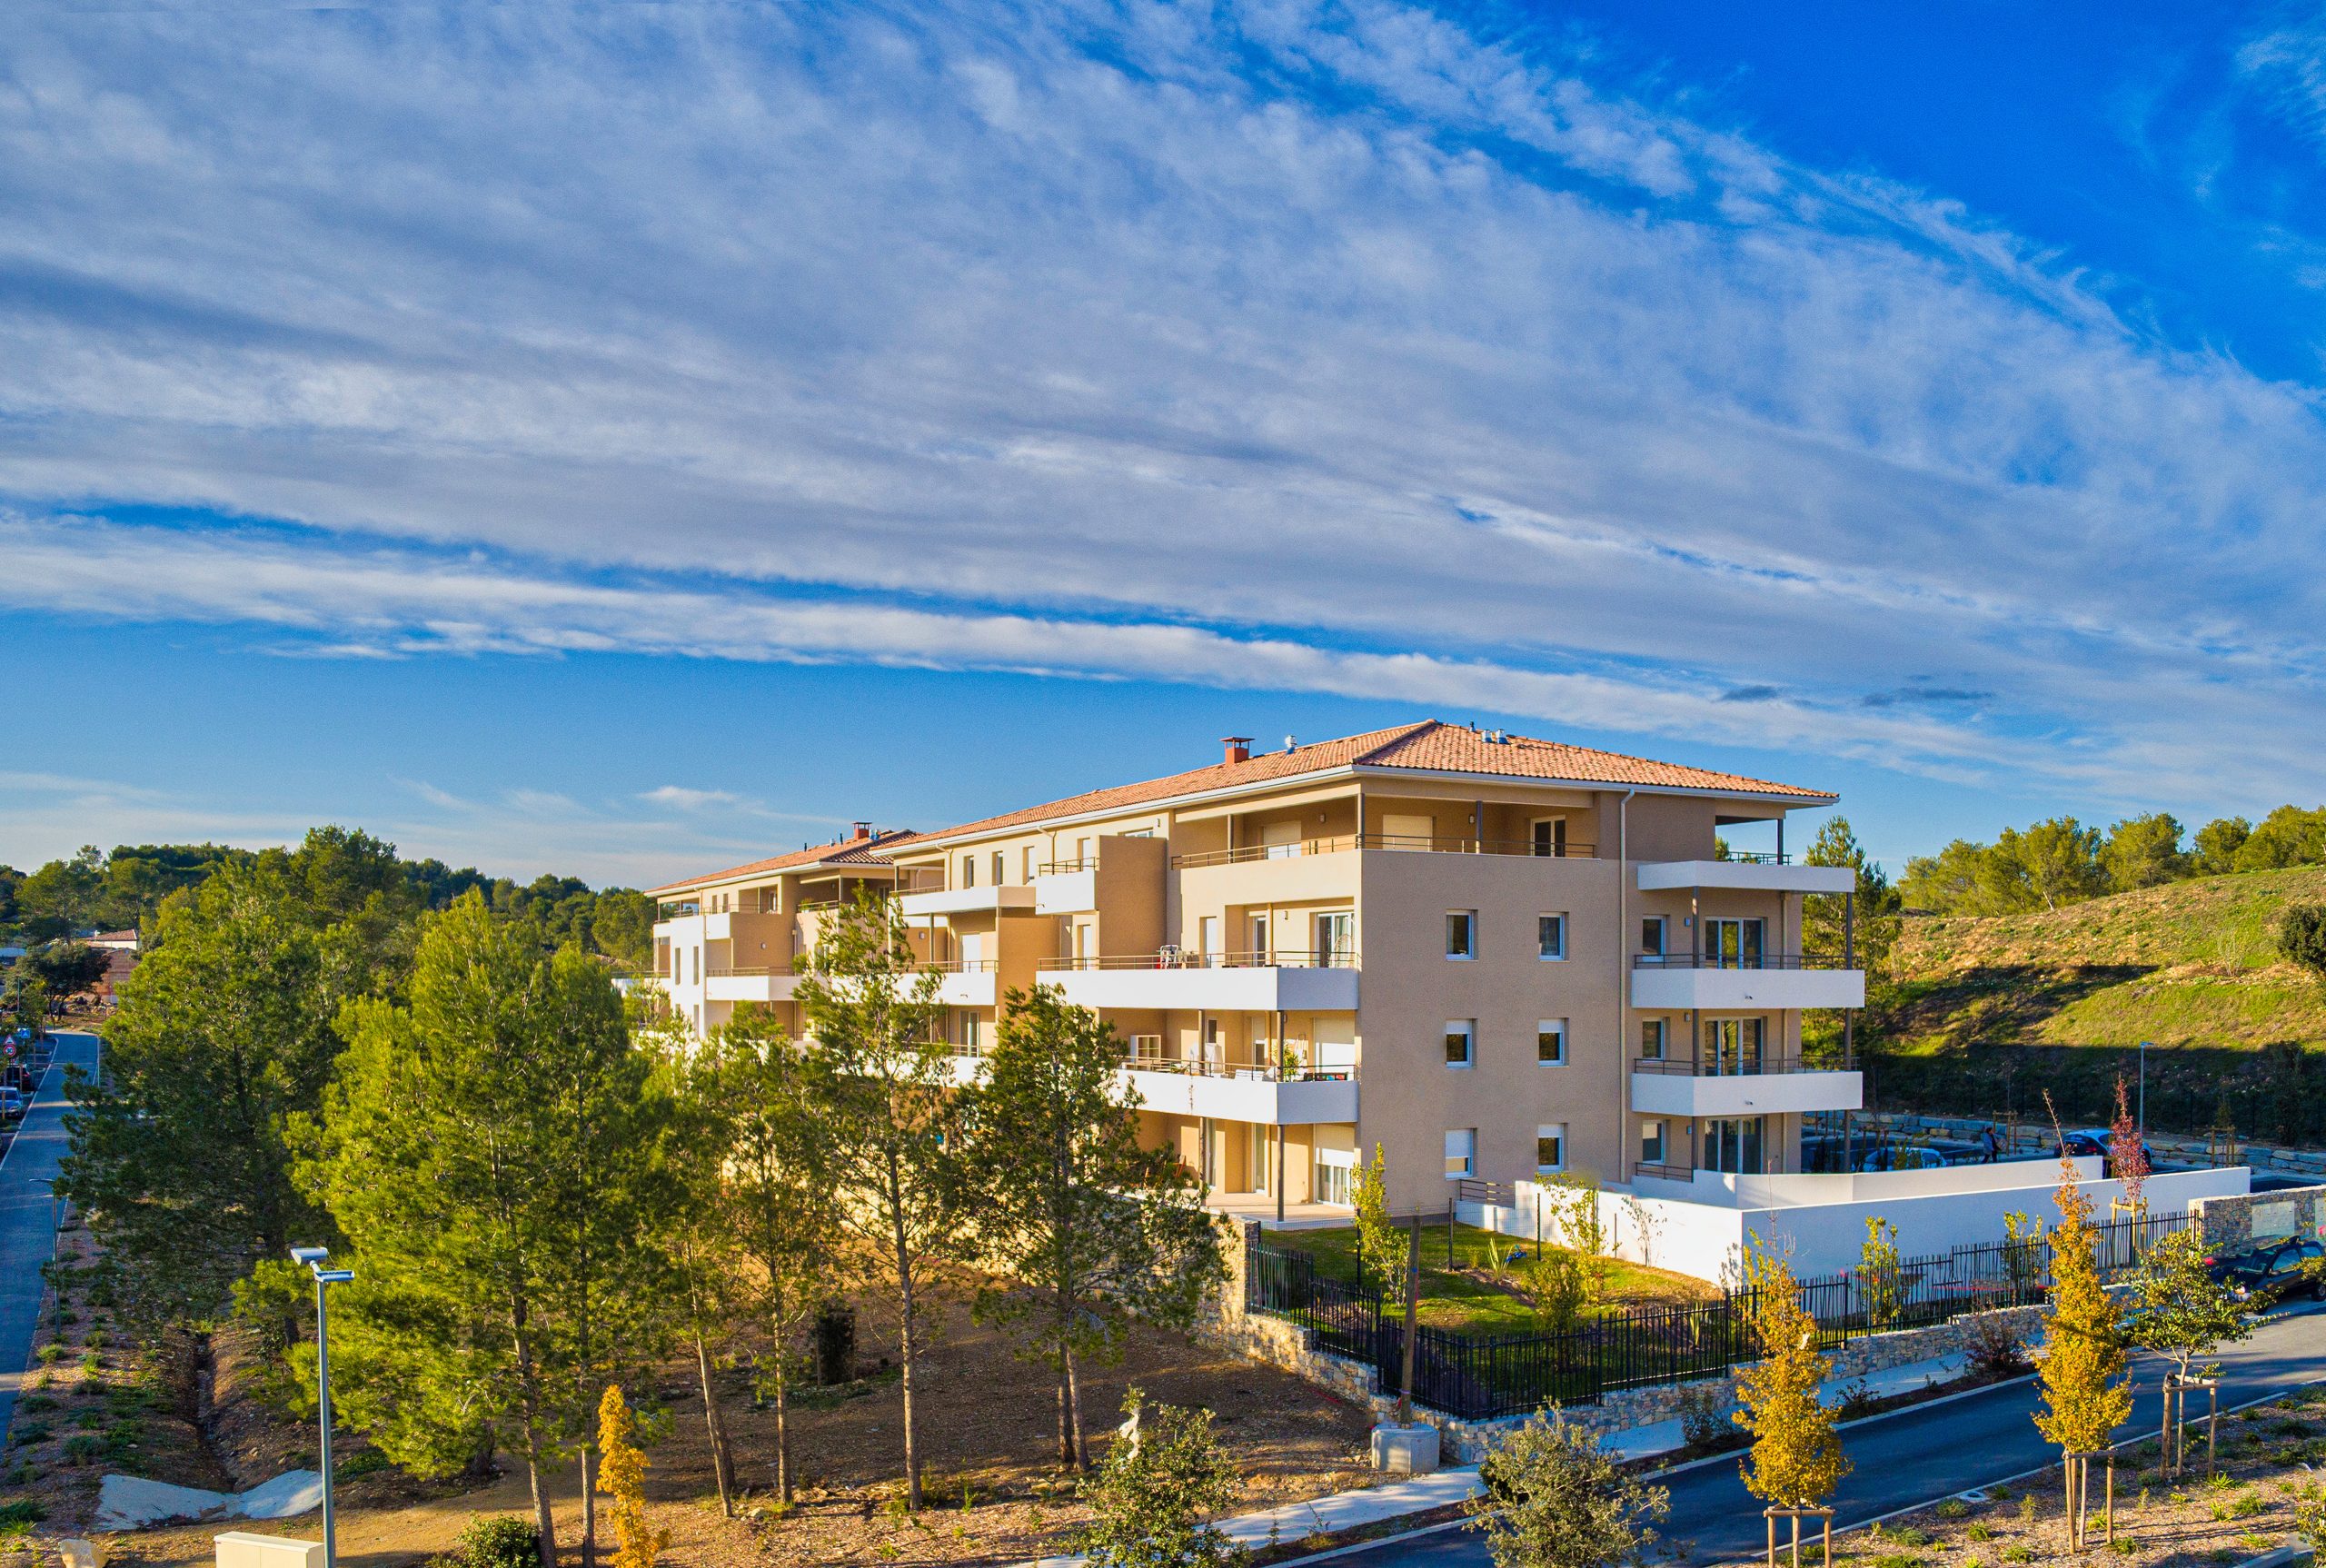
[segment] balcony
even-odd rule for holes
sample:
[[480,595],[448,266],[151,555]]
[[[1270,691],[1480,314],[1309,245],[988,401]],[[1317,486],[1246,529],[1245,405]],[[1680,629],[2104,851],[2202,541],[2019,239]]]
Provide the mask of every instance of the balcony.
[[1791,1057],[1749,1057],[1741,1065],[1743,1070],[1717,1070],[1715,1064],[1682,1060],[1640,1059],[1634,1062],[1631,1079],[1632,1109],[1642,1114],[1685,1118],[1746,1116],[1863,1108],[1863,1079],[1859,1071],[1836,1069]]
[[1821,867],[1791,864],[1774,856],[1752,856],[1724,859],[1641,863],[1637,869],[1637,887],[1643,891],[1701,888],[1832,895],[1854,892],[1856,885],[1854,869],[1845,867]]
[[1093,857],[1040,865],[1032,880],[1035,912],[1039,915],[1060,915],[1094,912],[1097,907],[1098,860]]
[[1422,853],[1479,854],[1519,858],[1595,858],[1595,846],[1567,841],[1556,856],[1530,840],[1505,840],[1362,833],[1341,835],[1176,856],[1169,862],[1177,869],[1294,858],[1357,850],[1379,850]]
[[908,918],[968,913],[1030,914],[1036,911],[1036,893],[1030,886],[1003,884],[956,888],[940,888],[903,893],[898,899],[899,909]]
[[707,968],[703,980],[704,998],[710,1001],[774,1003],[792,1001],[796,986],[802,977],[793,971],[762,968]]
[[1357,1006],[1358,973],[1356,955],[1349,952],[1317,953],[1277,950],[1266,953],[1193,954],[1168,948],[1154,954],[1044,960],[1039,982],[1058,987],[1069,1003],[1097,1008],[1147,1009],[1198,1009],[1211,1011],[1354,1011]]
[[1840,968],[1840,960],[1828,956],[1762,954],[1751,958],[1684,953],[1635,956],[1630,1005],[1641,1009],[1755,1011],[1809,1008],[1857,1008],[1864,1006],[1864,978],[1863,970]]
[[[1275,1071],[1264,1067],[1243,1067],[1155,1057],[1137,1057],[1128,1061],[1118,1076],[1139,1098],[1141,1110],[1271,1126],[1355,1122],[1357,1113],[1358,1087],[1353,1069]],[[973,1082],[983,1071],[982,1057],[957,1050],[953,1065],[956,1082]]]

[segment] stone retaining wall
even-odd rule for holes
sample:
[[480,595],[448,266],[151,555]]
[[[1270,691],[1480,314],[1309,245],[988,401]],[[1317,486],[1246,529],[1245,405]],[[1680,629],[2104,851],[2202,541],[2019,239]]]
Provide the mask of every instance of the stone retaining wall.
[[2257,1219],[2262,1235],[2257,1239],[2266,1241],[2291,1236],[2316,1236],[2326,1235],[2326,1186],[2315,1186],[2197,1200],[2192,1206],[2209,1251],[2233,1254],[2250,1249],[2256,1242]]

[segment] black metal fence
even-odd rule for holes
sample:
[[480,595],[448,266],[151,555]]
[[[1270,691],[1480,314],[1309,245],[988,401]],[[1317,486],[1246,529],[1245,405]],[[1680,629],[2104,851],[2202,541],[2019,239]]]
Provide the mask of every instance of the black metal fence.
[[[1464,1420],[1485,1420],[1530,1412],[1553,1400],[1568,1406],[1597,1404],[1605,1392],[1715,1376],[1754,1358],[1751,1332],[1755,1293],[1734,1289],[1703,1304],[1632,1308],[1603,1315],[1571,1330],[1484,1335],[1423,1326],[1416,1332],[1414,1394],[1416,1402]],[[1798,1282],[1799,1302],[1819,1326],[1822,1346],[1831,1348],[1867,1335],[1940,1324],[1968,1314],[2042,1302],[2052,1283],[2053,1251],[2050,1236],[1981,1245]],[[1399,1386],[1403,1356],[1403,1313],[1369,1289],[1318,1271],[1312,1256],[1250,1241],[1246,1255],[1246,1307],[1301,1324],[1311,1345],[1370,1365],[1386,1391]],[[2096,1227],[2095,1255],[2104,1281],[2129,1274],[2157,1239],[2190,1223],[2178,1216],[2114,1222]]]

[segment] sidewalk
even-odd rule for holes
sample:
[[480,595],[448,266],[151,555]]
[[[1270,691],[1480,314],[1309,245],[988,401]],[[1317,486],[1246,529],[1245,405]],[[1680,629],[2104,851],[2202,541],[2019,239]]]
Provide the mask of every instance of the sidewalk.
[[[1477,1465],[1468,1465],[1222,1520],[1218,1525],[1234,1545],[1257,1550],[1275,1543],[1290,1544],[1319,1533],[1333,1533],[1460,1503],[1481,1490]],[[1864,1379],[1866,1394],[1877,1398],[1922,1389],[1960,1375],[1966,1357],[1957,1354],[1874,1373]],[[1677,1418],[1605,1435],[1604,1446],[1627,1459],[1651,1458],[1678,1451],[1684,1445]],[[1856,1380],[1834,1378],[1821,1384],[1820,1393],[1826,1404],[1838,1404],[1846,1386]],[[1039,1559],[1033,1568],[1079,1568],[1084,1560],[1077,1555]]]

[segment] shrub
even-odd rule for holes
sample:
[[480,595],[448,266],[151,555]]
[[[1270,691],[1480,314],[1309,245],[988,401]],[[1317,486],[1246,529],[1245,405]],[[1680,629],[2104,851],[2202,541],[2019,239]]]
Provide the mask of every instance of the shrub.
[[335,1464],[334,1474],[337,1479],[352,1479],[393,1468],[392,1463],[384,1454],[376,1449],[364,1449]]
[[1684,1443],[1692,1447],[1707,1446],[1727,1434],[1727,1424],[1722,1418],[1722,1403],[1712,1384],[1684,1385],[1677,1392],[1676,1399]]
[[1928,1547],[1933,1538],[1927,1531],[1913,1526],[1900,1526],[1889,1529],[1886,1533],[1888,1538],[1901,1545],[1911,1548]]
[[2296,1505],[2293,1521],[2295,1532],[2313,1552],[2326,1553],[2326,1499],[2314,1495]]
[[1148,1563],[1196,1564],[1226,1563],[1231,1551],[1228,1540],[1209,1521],[1234,1503],[1241,1485],[1234,1463],[1210,1430],[1210,1412],[1160,1404],[1144,1407],[1142,1393],[1134,1386],[1125,1401],[1125,1412],[1138,1422],[1137,1441],[1118,1440],[1108,1450],[1088,1494],[1097,1519],[1084,1533],[1081,1547],[1096,1568],[1140,1568]]
[[475,1516],[462,1531],[452,1552],[442,1560],[447,1568],[538,1568],[540,1558],[540,1535],[535,1524],[516,1515]]
[[1966,1527],[1965,1534],[1971,1541],[1983,1543],[1993,1539],[1996,1533],[1992,1525],[1983,1521],[1978,1521]]
[[40,1346],[35,1355],[35,1360],[43,1367],[51,1366],[62,1359],[65,1354],[65,1347],[60,1344],[53,1341]]
[[2137,1553],[2141,1549],[2138,1543],[2129,1535],[2119,1535],[2112,1543],[2112,1550],[2122,1555],[2132,1555]]
[[66,1464],[75,1465],[87,1464],[102,1456],[105,1451],[104,1440],[92,1434],[81,1434],[67,1439],[64,1446],[64,1457]]
[[2019,1543],[2014,1543],[2004,1548],[2000,1554],[2003,1561],[2014,1563],[2022,1563],[2033,1562],[2034,1554],[2028,1546]]
[[2033,1370],[2023,1338],[2001,1315],[1985,1315],[1972,1318],[1966,1353],[1966,1368],[1975,1374],[1995,1382],[2017,1376]]
[[1966,1517],[1970,1512],[1970,1504],[1959,1497],[1950,1497],[1938,1503],[1933,1510],[1935,1516],[1946,1520],[1957,1520]]
[[49,1423],[35,1420],[17,1423],[13,1430],[12,1440],[16,1446],[27,1446],[45,1441],[53,1435],[53,1429]]

